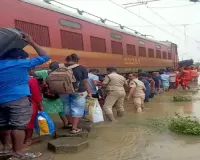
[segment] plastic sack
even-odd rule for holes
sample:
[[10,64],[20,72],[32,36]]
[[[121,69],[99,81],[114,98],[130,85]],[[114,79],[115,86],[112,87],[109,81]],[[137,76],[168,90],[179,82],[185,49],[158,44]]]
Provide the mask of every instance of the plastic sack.
[[86,107],[85,112],[85,113],[87,112],[86,118],[95,123],[102,122],[104,121],[103,113],[100,105],[97,99],[91,98],[89,99],[87,99]]
[[53,121],[46,112],[42,111],[43,112],[38,112],[36,119],[35,125],[35,129],[38,134],[42,136],[45,135],[52,135],[55,131],[55,125]]

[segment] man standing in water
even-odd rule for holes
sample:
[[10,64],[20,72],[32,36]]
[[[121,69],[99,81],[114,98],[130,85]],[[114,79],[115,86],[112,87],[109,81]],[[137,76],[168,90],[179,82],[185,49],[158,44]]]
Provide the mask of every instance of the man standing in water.
[[135,73],[131,73],[129,74],[128,75],[128,84],[130,89],[128,94],[127,99],[128,101],[132,96],[134,104],[134,105],[136,108],[138,113],[142,112],[143,107],[144,109],[144,104],[145,94],[144,92],[146,89],[143,82],[137,79],[137,74]]
[[149,102],[149,98],[151,90],[150,83],[147,81],[146,76],[147,76],[146,73],[139,73],[138,79],[144,83],[146,89],[145,92],[145,102]]
[[13,155],[11,159],[28,159],[40,157],[42,153],[30,153],[22,154],[23,146],[25,138],[25,130],[27,125],[31,119],[32,113],[32,109],[31,104],[29,100],[30,93],[29,84],[28,86],[29,77],[28,70],[34,67],[42,64],[50,60],[50,58],[46,52],[38,45],[34,42],[30,36],[24,35],[26,40],[35,50],[38,54],[38,56],[27,60],[28,54],[21,49],[13,49],[7,52],[4,57],[0,61],[1,62],[0,69],[0,76],[1,74],[0,83],[0,138],[3,145],[3,149],[1,150],[0,154],[3,154],[11,152],[11,148],[9,146],[10,135],[12,140],[12,145]]
[[108,67],[110,68],[107,68],[108,75],[105,78],[103,82],[103,86],[106,88],[107,94],[103,108],[107,116],[110,121],[115,121],[115,120],[112,109],[114,106],[116,107],[118,116],[123,116],[124,114],[124,106],[123,108],[124,103],[124,99],[126,94],[125,91],[124,87],[128,87],[126,79],[122,76],[118,74],[116,69],[112,67]]

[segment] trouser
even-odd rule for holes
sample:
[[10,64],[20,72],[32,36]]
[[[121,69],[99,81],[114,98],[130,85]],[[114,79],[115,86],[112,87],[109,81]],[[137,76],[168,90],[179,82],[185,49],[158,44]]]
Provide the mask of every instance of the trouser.
[[140,108],[144,108],[144,104],[145,96],[142,96],[138,97],[133,97],[133,102],[135,107],[137,108],[142,107]]
[[113,114],[112,108],[115,107],[116,107],[117,111],[120,112],[124,112],[124,106],[123,108],[124,103],[124,99],[126,94],[125,95],[125,91],[108,91],[107,98],[106,96],[105,102],[103,108],[105,112],[107,115],[112,114]]

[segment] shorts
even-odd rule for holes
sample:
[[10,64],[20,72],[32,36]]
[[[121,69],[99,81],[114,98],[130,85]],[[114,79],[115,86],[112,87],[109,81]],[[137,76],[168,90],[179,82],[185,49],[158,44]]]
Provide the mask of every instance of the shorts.
[[64,106],[65,115],[71,115],[72,117],[76,117],[80,118],[83,117],[86,104],[86,100],[87,92],[82,92],[84,93],[79,93],[65,94],[61,94],[59,95],[62,102]]
[[33,110],[31,102],[30,102],[28,97],[23,97],[23,98],[13,101],[2,104],[0,104],[0,130],[12,130],[16,129],[21,130],[25,130],[27,126],[31,119]]
[[170,89],[174,89],[175,88],[176,82],[170,82],[170,86],[169,87]]

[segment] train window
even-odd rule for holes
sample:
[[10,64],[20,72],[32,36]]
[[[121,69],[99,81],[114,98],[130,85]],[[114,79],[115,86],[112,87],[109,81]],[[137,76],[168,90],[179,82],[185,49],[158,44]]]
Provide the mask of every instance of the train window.
[[129,55],[136,56],[136,52],[135,47],[136,46],[129,44],[126,45],[127,49],[127,54]]
[[161,51],[160,50],[156,50],[156,58],[161,58]]
[[121,40],[122,38],[122,36],[118,34],[114,33],[111,33],[111,37],[114,39],[116,39]]
[[148,48],[148,57],[153,58],[154,58],[154,49]]
[[172,53],[169,53],[168,51],[168,59],[172,59]]
[[144,45],[145,44],[144,41],[140,40],[137,42],[141,45]]
[[105,54],[106,50],[106,44],[105,39],[100,38],[91,36],[90,38],[91,46],[91,51],[94,52],[104,52]]
[[146,57],[146,48],[144,47],[139,46],[139,56],[142,57]]
[[61,37],[62,47],[63,48],[73,49],[78,50],[84,50],[83,43],[83,41],[82,34],[77,33],[73,32],[66,31],[62,30],[60,30]]
[[61,26],[62,24],[62,26],[76,29],[81,29],[82,27],[83,26],[79,23],[67,20],[64,19],[60,19],[59,22]]
[[121,42],[111,41],[112,51],[113,54],[123,54],[123,47]]
[[161,49],[161,45],[156,45],[157,50],[158,49]]
[[167,59],[167,53],[166,52],[162,52],[163,56],[163,59]]
[[51,45],[50,43],[49,28],[46,26],[41,25],[27,22],[18,20],[15,20],[14,23],[15,23],[15,27],[20,29],[24,32],[30,35],[36,43],[42,46],[50,47]]

